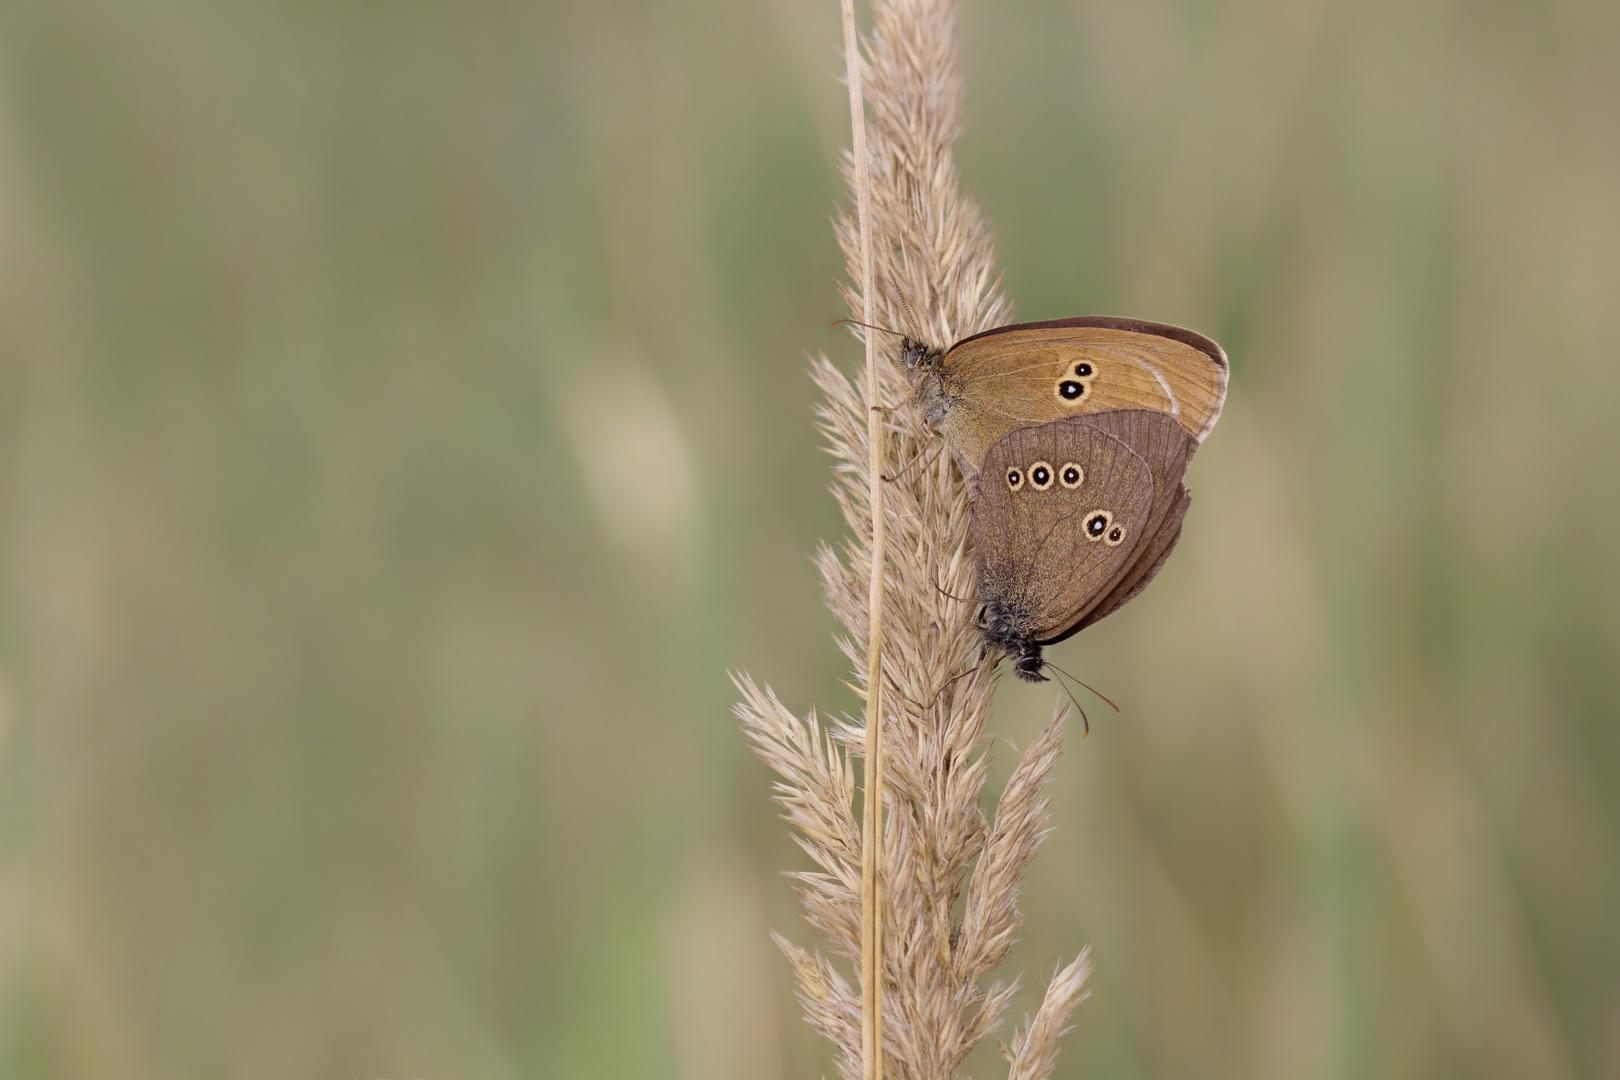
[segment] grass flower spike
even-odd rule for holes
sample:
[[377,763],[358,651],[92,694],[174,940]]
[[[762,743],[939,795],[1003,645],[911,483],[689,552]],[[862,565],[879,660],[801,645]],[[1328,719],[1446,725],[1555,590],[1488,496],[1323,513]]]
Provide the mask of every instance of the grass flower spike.
[[[985,726],[997,677],[982,655],[975,594],[968,488],[909,403],[911,389],[898,363],[896,339],[878,334],[867,354],[870,367],[852,381],[822,356],[812,372],[825,397],[817,416],[833,460],[833,491],[851,531],[842,544],[817,553],[827,601],[845,631],[840,640],[863,694],[867,689],[873,531],[871,407],[884,407],[883,513],[882,708],[885,754],[881,959],[883,1073],[892,1080],[952,1080],[975,1045],[997,1030],[1017,984],[992,978],[1017,933],[1019,880],[1048,828],[1044,783],[1059,755],[1065,719],[1061,712],[1024,752],[990,816],[980,808],[986,777]],[[961,188],[952,153],[962,114],[953,3],[946,0],[890,0],[878,3],[860,55],[866,105],[873,290],[864,296],[859,219],[846,211],[834,224],[850,271],[844,294],[852,317],[879,325],[907,326],[902,293],[926,338],[946,343],[1008,321],[1011,305],[999,292],[992,243],[979,209]],[[765,686],[740,676],[738,713],[758,754],[777,775],[776,800],[815,869],[795,876],[808,920],[824,937],[830,956],[776,937],[792,966],[807,1020],[836,1046],[844,1080],[862,1077],[861,993],[838,960],[858,968],[861,956],[861,822],[857,816],[854,760],[863,756],[867,733],[855,721],[796,716]],[[1038,1010],[1005,1046],[1015,1080],[1049,1077],[1059,1034],[1081,999],[1090,965],[1084,953],[1055,975]],[[854,189],[855,162],[846,157],[844,170]]]

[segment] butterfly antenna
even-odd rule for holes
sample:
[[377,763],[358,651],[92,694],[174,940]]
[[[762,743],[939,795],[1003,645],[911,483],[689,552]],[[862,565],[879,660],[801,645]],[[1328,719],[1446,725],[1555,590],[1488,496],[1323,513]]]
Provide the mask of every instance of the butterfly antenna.
[[850,318],[836,320],[836,321],[830,324],[830,328],[843,324],[852,324],[885,333],[904,338],[906,336],[900,332],[887,328],[866,323]]
[[1111,707],[1117,713],[1121,712],[1118,706],[1110,699],[1086,683],[1060,668],[1047,659],[1045,666],[1050,667],[1056,672],[1068,678],[1089,691]]
[[899,299],[909,324],[917,340],[922,341],[922,333],[918,324],[915,319],[903,292],[891,279],[890,284],[894,289]]
[[[1089,720],[1084,709],[1076,698],[1074,694],[1060,677],[1059,684],[1082,717],[1083,725],[1083,737],[1089,736]],[[1061,675],[1065,674],[1060,671],[1053,665],[1047,662],[1046,666],[1052,667],[1054,671]]]

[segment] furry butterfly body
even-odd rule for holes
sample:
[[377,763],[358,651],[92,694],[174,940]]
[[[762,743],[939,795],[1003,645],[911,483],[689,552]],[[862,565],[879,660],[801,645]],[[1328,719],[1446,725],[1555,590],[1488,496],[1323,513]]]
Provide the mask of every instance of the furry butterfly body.
[[1042,681],[1042,646],[1058,642],[1112,613],[1140,593],[1162,566],[1179,537],[1190,496],[1181,481],[1198,442],[1176,416],[1154,409],[1113,409],[1020,427],[1002,436],[986,451],[972,523],[986,641],[1013,657],[1016,674],[1029,681]]
[[987,452],[1000,438],[1020,428],[1060,419],[1118,409],[1145,409],[1164,413],[1174,419],[1197,445],[1213,427],[1224,404],[1228,375],[1227,358],[1218,344],[1198,333],[1165,324],[1105,316],[1090,316],[1004,326],[969,337],[941,352],[906,338],[901,354],[914,388],[914,400],[927,422],[944,436],[966,478],[975,481]]

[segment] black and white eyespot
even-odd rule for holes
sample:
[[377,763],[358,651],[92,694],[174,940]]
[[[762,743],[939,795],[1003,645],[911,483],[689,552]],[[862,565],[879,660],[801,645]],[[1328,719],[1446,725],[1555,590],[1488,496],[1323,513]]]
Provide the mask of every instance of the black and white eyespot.
[[1084,479],[1084,469],[1076,463],[1070,462],[1064,464],[1058,471],[1059,479],[1065,488],[1072,490],[1080,487]]
[[1084,362],[1080,362],[1075,366],[1074,371],[1075,376],[1079,378],[1085,378],[1091,376],[1094,370],[1091,364]]
[[1112,513],[1106,510],[1098,510],[1093,512],[1086,518],[1084,528],[1087,539],[1094,541],[1103,539],[1113,522]]
[[1124,536],[1123,528],[1119,525],[1114,525],[1104,536],[1103,542],[1110,546],[1117,546],[1123,542]]
[[1024,480],[1024,474],[1020,469],[1014,468],[1010,468],[1005,476],[1010,490],[1017,491],[1023,486]]
[[1054,479],[1054,473],[1050,464],[1044,461],[1038,461],[1029,466],[1028,475],[1030,484],[1037,490],[1045,490],[1050,487]]
[[1061,399],[1072,402],[1080,399],[1085,391],[1084,385],[1079,382],[1071,380],[1064,380],[1058,384],[1057,393]]

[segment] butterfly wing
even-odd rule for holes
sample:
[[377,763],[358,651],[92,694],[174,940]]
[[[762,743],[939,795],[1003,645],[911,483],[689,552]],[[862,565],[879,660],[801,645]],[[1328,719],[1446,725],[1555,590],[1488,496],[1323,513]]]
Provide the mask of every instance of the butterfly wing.
[[1160,570],[1179,538],[1185,513],[1190,503],[1190,496],[1185,487],[1178,484],[1176,489],[1177,495],[1164,526],[1156,533],[1150,549],[1133,566],[1131,573],[1077,624],[1075,632],[1088,627],[1121,607],[1139,594]]
[[943,403],[940,427],[967,473],[973,473],[993,443],[1014,429],[1066,417],[1122,408],[1141,408],[1170,414],[1196,442],[1203,440],[1220,415],[1226,391],[1229,364],[1218,343],[1194,332],[1168,325],[1121,318],[1093,316],[1003,326],[957,342],[940,361],[937,395]]
[[1143,457],[1153,475],[1154,501],[1148,520],[1123,572],[1110,584],[1097,604],[1065,636],[1080,631],[1116,610],[1140,593],[1162,566],[1179,537],[1182,524],[1191,497],[1181,482],[1197,444],[1179,423],[1164,413],[1150,410],[1122,409],[1092,415],[1088,420],[1100,430],[1120,439]]
[[987,453],[972,522],[982,598],[1013,616],[1023,636],[1041,643],[1067,635],[1129,568],[1131,556],[1139,548],[1155,507],[1154,474],[1147,461],[1128,444],[1083,416],[1017,429],[998,440]]

